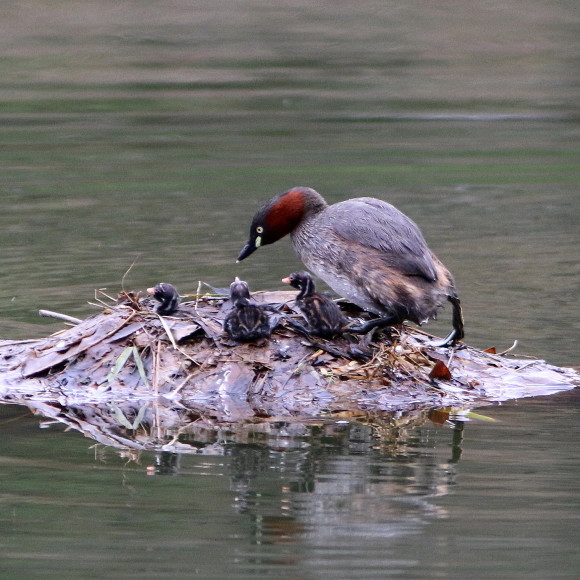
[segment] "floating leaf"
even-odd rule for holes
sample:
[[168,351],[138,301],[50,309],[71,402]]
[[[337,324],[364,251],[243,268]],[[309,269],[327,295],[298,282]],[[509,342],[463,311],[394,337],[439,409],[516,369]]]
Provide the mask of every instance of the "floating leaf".
[[451,380],[452,376],[450,371],[446,364],[439,360],[437,360],[433,368],[429,374],[430,379],[434,379]]
[[159,318],[164,329],[173,347],[176,349],[178,348],[176,342],[167,322],[163,316],[159,316]]
[[110,382],[115,378],[126,363],[126,362],[131,355],[134,347],[126,347],[120,355],[118,356],[114,366],[108,374],[106,378],[106,382]]
[[476,413],[469,411],[466,415],[467,417],[471,419],[475,419],[490,422],[497,422],[497,419],[484,415]]
[[132,353],[139,373],[145,387],[148,388],[148,382],[147,377],[141,357],[136,347],[134,345],[132,348]]
[[115,415],[115,416],[119,423],[128,429],[133,430],[137,429],[141,423],[144,417],[145,413],[147,409],[147,405],[143,405],[140,407],[136,417],[134,421],[130,422],[119,406],[113,403],[108,405]]
[[113,411],[118,422],[128,429],[133,429],[132,424],[126,417],[121,409],[115,404],[111,404],[110,407]]
[[144,405],[139,408],[138,414],[132,424],[131,429],[135,430],[138,428],[142,421],[144,416],[147,409],[147,405]]

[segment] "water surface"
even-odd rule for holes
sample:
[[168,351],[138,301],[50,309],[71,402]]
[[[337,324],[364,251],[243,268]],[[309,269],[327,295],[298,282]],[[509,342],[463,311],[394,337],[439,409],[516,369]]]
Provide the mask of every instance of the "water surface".
[[[273,194],[298,184],[315,187],[331,202],[359,195],[376,196],[395,204],[419,224],[433,249],[456,276],[466,314],[468,343],[505,349],[518,339],[517,353],[538,356],[558,365],[578,365],[579,322],[578,287],[579,152],[577,1],[480,3],[358,2],[243,3],[18,1],[0,7],[0,158],[3,166],[0,187],[0,319],[2,338],[38,338],[62,326],[36,317],[38,307],[88,316],[95,287],[143,289],[160,280],[174,282],[183,293],[195,291],[199,279],[224,287],[238,274],[256,289],[281,287],[279,280],[300,266],[286,239],[235,265],[255,209]],[[578,577],[577,396],[575,392],[480,410],[499,422],[471,421],[461,434],[429,422],[383,439],[368,426],[339,426],[332,434],[303,433],[274,442],[217,442],[212,454],[130,458],[54,427],[43,430],[19,408],[2,408],[0,571],[9,576],[249,578],[258,575],[297,578],[469,577],[474,578]],[[448,310],[431,329],[443,335],[449,328]]]
[[120,457],[117,452],[98,445],[91,449],[83,437],[55,429],[39,431],[36,419],[19,418],[19,407],[3,407],[0,422],[12,432],[0,456],[2,483],[0,569],[6,577],[155,577],[244,578],[273,575],[288,578],[574,578],[580,566],[577,545],[580,540],[577,449],[578,393],[574,392],[484,410],[497,423],[469,422],[464,429],[427,423],[420,427],[379,433],[366,426],[339,425],[327,431],[288,429],[288,437],[242,443],[215,442],[198,455],[146,454]]

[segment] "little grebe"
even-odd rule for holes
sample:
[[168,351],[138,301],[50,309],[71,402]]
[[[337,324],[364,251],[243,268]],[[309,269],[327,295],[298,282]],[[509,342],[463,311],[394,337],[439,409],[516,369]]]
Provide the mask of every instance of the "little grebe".
[[268,338],[271,333],[268,317],[262,307],[250,303],[250,294],[248,284],[240,280],[236,277],[235,281],[230,286],[230,299],[233,304],[233,309],[229,312],[224,321],[224,330],[234,339],[241,342],[253,341],[262,338]]
[[154,287],[146,289],[149,294],[150,294],[160,303],[155,310],[158,315],[168,316],[174,314],[178,307],[180,299],[177,289],[171,284],[161,282]]
[[437,311],[447,299],[453,306],[453,330],[439,345],[453,345],[465,336],[460,302],[455,288],[453,276],[428,247],[418,226],[409,218],[390,204],[378,199],[366,197],[351,199],[329,206],[320,194],[311,188],[295,187],[271,199],[254,215],[248,241],[238,257],[238,261],[243,260],[261,246],[271,244],[289,233],[295,250],[306,267],[327,283],[335,292],[366,310],[379,315],[380,319],[372,322],[372,327],[395,325],[407,320],[421,324],[436,316]]
[[346,325],[348,321],[343,315],[336,303],[329,298],[316,292],[313,280],[308,272],[294,272],[286,278],[282,279],[282,283],[289,284],[300,291],[296,297],[296,303],[298,307],[304,315],[309,325],[309,333],[315,335],[326,338],[331,338],[339,334]]

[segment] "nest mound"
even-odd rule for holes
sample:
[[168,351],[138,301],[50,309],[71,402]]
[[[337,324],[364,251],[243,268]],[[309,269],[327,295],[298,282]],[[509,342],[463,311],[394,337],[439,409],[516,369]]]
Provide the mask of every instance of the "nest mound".
[[0,400],[7,403],[23,404],[44,415],[66,423],[109,445],[136,448],[179,446],[179,438],[190,430],[210,430],[224,426],[287,422],[319,422],[383,417],[382,421],[392,422],[394,413],[415,417],[433,409],[451,407],[463,409],[520,397],[549,394],[580,385],[580,375],[572,369],[557,368],[539,360],[522,360],[464,347],[449,350],[428,345],[434,337],[406,326],[385,332],[376,332],[372,338],[348,334],[330,341],[300,335],[286,321],[287,316],[300,316],[293,303],[296,292],[255,292],[252,299],[271,308],[275,328],[270,339],[255,343],[236,343],[222,332],[222,323],[231,305],[227,297],[201,293],[181,305],[175,317],[160,317],[151,310],[151,301],[123,293],[119,302],[103,306],[101,311],[44,339],[24,341],[0,341]]

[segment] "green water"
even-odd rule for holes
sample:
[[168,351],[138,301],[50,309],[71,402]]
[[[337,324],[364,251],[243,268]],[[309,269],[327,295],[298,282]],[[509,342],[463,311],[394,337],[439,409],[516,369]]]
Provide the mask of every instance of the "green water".
[[461,436],[447,427],[430,425],[399,432],[397,437],[380,441],[365,427],[336,426],[334,434],[279,438],[275,441],[226,444],[216,456],[216,446],[199,455],[149,454],[123,456],[102,446],[92,447],[81,435],[63,434],[60,429],[39,430],[37,419],[23,418],[19,407],[4,407],[0,412],[2,430],[11,429],[0,456],[0,548],[2,577],[97,578],[245,578],[274,576],[284,578],[574,578],[580,568],[578,550],[580,501],[577,490],[579,397],[576,392],[485,410],[498,423],[469,422]]
[[[312,185],[331,202],[359,195],[376,196],[395,204],[420,225],[431,247],[456,276],[466,314],[467,342],[476,346],[506,348],[518,339],[517,353],[541,357],[560,365],[579,365],[578,242],[580,159],[579,152],[577,2],[436,3],[334,2],[99,2],[19,0],[0,6],[0,248],[0,321],[2,338],[37,338],[63,326],[35,316],[40,307],[80,316],[91,314],[94,289],[106,287],[112,293],[124,287],[141,290],[160,280],[172,282],[184,293],[196,290],[198,279],[224,287],[238,274],[254,288],[281,288],[280,279],[300,266],[287,240],[261,250],[242,264],[234,264],[257,206],[274,194],[295,185]],[[322,441],[310,433],[272,444],[228,444],[215,455],[129,459],[110,449],[91,449],[92,441],[56,428],[38,430],[39,420],[9,406],[2,410],[0,571],[7,577],[159,577],[410,578],[443,577],[498,578],[574,578],[578,576],[577,393],[481,410],[501,422],[466,424],[460,462],[451,464],[453,431],[429,424],[402,434],[395,446],[385,445],[371,432],[340,432]],[[431,329],[444,335],[450,327],[448,310]]]

